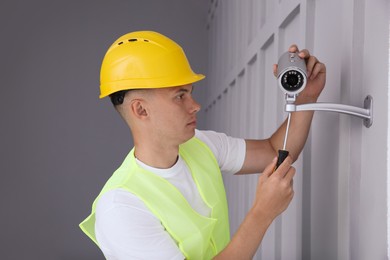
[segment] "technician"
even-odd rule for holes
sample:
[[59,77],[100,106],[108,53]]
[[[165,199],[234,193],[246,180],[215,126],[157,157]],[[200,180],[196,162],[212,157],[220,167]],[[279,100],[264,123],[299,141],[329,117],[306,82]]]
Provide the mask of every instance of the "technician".
[[[290,155],[274,173],[277,151],[282,146],[286,123],[282,124],[270,138],[262,140],[246,140],[211,131],[196,130],[196,115],[201,107],[192,97],[195,82],[202,80],[204,76],[193,72],[181,47],[166,36],[153,31],[138,31],[124,35],[114,42],[105,55],[101,69],[100,99],[109,96],[115,108],[129,127],[134,141],[134,147],[104,186],[92,205],[92,212],[80,225],[81,229],[99,246],[107,259],[252,259],[267,229],[274,219],[286,209],[293,197],[293,177],[296,171],[291,165],[298,157],[306,141],[314,112],[293,112],[290,126],[288,148]],[[222,174],[245,174],[262,172],[258,179],[257,190],[253,205],[235,234],[230,238],[228,210]],[[306,87],[298,96],[297,103],[315,102],[325,86],[326,67],[306,50],[301,50],[298,55],[306,60],[308,79]],[[295,53],[299,48],[293,44],[288,50]],[[278,68],[274,65],[274,74]]]

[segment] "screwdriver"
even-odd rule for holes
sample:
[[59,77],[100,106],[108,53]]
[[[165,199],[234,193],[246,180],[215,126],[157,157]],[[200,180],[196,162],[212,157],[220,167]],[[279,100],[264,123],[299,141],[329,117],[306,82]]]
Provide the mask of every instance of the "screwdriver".
[[277,163],[274,169],[274,171],[282,164],[284,160],[288,157],[289,153],[286,149],[287,138],[290,125],[291,115],[291,113],[288,113],[287,125],[284,139],[283,148],[282,150],[278,150],[278,156]]

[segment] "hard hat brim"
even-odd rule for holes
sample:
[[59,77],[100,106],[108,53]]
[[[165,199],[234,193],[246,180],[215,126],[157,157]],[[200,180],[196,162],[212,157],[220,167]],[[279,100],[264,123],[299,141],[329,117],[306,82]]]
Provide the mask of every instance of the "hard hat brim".
[[[100,85],[100,89],[105,89],[104,94],[102,92],[99,97],[101,99],[121,90],[142,89],[168,88],[180,86],[194,83],[204,79],[206,75],[200,74],[194,74],[184,78],[175,80],[167,84],[167,79],[163,78],[151,79],[138,79],[124,80],[112,82],[108,82]],[[122,87],[126,85],[126,88]]]

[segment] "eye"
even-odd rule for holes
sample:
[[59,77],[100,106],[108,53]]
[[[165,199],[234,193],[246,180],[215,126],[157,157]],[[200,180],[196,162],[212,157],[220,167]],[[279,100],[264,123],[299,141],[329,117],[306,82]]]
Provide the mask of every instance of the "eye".
[[175,97],[178,99],[183,99],[185,94],[183,93],[177,96]]

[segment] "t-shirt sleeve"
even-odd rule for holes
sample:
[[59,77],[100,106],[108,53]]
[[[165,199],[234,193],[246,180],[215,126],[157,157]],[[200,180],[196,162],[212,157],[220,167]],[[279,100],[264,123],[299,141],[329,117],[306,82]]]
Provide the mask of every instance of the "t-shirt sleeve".
[[234,174],[238,172],[242,167],[244,163],[245,158],[246,144],[244,139],[231,137],[223,133],[219,133],[214,131],[206,131],[196,130],[196,137],[208,145],[210,149],[213,153],[216,158],[221,170],[222,174]]
[[95,233],[100,248],[107,259],[111,260],[134,259],[170,259],[181,260],[185,258],[176,244],[169,234],[164,228],[159,219],[155,217],[141,200],[133,194],[121,189],[115,189],[104,194],[99,198],[96,209]]

